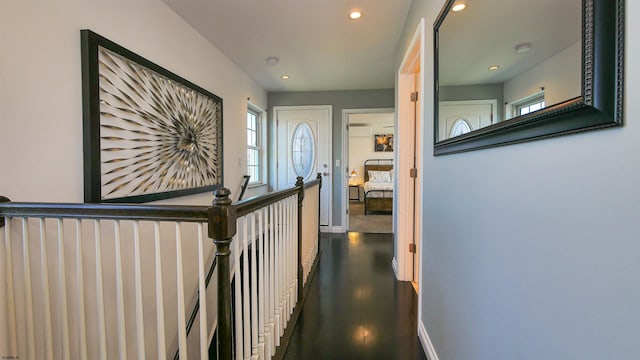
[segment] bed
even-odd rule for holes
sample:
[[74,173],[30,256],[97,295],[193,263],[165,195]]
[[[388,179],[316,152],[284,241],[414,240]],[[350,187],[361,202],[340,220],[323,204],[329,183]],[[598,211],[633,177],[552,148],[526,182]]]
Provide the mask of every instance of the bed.
[[393,159],[369,159],[364,162],[364,178],[365,182],[363,186],[364,193],[365,215],[372,213],[380,213],[391,214],[393,207],[393,191],[394,187],[393,170]]

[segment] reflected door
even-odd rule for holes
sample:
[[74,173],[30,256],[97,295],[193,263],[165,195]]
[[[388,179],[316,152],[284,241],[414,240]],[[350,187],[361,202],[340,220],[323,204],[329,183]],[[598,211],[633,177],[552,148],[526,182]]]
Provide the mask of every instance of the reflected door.
[[460,135],[484,127],[488,126],[494,123],[495,108],[497,104],[497,100],[479,100],[477,101],[448,101],[440,103],[438,131],[438,137],[439,141]]
[[295,186],[296,176],[302,176],[305,182],[316,179],[317,173],[323,174],[320,204],[320,226],[328,226],[331,212],[330,144],[331,106],[319,106],[317,107],[275,107],[274,111],[277,127],[278,160],[277,167],[277,189],[280,190]]

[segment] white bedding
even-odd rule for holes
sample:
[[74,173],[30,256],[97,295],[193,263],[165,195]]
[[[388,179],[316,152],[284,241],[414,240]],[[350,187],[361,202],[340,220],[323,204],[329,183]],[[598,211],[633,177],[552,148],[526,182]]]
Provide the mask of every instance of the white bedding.
[[[369,181],[364,183],[363,188],[367,198],[392,198],[393,196],[394,185],[393,182],[373,182]],[[371,192],[367,194],[371,190],[392,190],[389,192],[385,192],[379,191]]]

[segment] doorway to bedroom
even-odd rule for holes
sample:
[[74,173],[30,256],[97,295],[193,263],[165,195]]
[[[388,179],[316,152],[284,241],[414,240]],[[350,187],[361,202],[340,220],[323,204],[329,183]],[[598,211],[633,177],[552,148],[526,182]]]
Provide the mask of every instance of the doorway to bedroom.
[[353,109],[343,111],[346,133],[343,139],[345,159],[345,207],[348,211],[345,217],[346,231],[351,232],[376,233],[393,233],[393,212],[394,168],[393,164],[395,143],[394,142],[394,126],[395,118],[394,109]]

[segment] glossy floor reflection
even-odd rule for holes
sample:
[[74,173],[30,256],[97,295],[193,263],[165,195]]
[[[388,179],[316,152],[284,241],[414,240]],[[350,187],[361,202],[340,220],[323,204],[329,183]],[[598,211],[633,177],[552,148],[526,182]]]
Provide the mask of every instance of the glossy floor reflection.
[[410,283],[396,281],[392,269],[393,243],[391,234],[350,233],[346,234],[323,234],[321,241],[322,252],[318,272],[313,280],[284,359],[426,359],[417,336],[417,297]]

